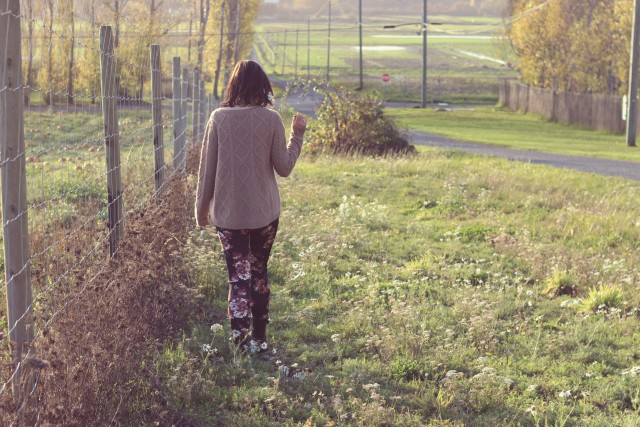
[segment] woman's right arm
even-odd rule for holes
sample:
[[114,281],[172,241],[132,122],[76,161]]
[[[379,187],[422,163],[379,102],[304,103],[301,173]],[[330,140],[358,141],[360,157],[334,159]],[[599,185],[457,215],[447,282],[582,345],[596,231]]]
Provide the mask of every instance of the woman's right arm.
[[196,196],[195,209],[196,222],[198,226],[204,226],[208,225],[209,206],[210,202],[214,195],[218,148],[217,145],[217,133],[214,123],[213,114],[209,120],[206,127],[201,150]]

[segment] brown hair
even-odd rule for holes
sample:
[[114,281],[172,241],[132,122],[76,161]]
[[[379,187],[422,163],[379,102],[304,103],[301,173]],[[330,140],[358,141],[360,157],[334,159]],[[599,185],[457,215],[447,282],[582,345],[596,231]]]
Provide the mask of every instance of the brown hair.
[[224,100],[220,105],[223,107],[246,106],[260,106],[265,107],[273,104],[269,96],[273,94],[272,87],[268,77],[262,68],[257,62],[250,60],[242,60],[236,64],[225,90]]

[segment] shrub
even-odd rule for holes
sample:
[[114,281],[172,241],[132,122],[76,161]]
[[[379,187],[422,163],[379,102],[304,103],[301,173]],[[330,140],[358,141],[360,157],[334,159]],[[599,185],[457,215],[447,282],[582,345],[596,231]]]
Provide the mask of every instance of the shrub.
[[350,92],[341,87],[324,85],[313,88],[324,97],[318,112],[318,120],[316,126],[310,131],[308,147],[310,151],[318,153],[343,154],[361,154],[373,156],[380,156],[388,154],[407,154],[415,152],[415,148],[409,144],[392,119],[384,115],[381,100],[378,95],[372,93],[361,95]]
[[398,380],[402,379],[407,380],[419,379],[423,376],[421,371],[416,361],[411,359],[401,358],[400,359],[396,359],[391,362],[391,373],[392,377]]
[[546,279],[545,283],[545,287],[542,292],[542,294],[552,297],[556,297],[566,295],[574,296],[578,293],[578,289],[571,274],[566,272],[555,271],[551,276]]
[[591,289],[588,296],[581,302],[581,308],[586,312],[596,313],[601,312],[612,312],[612,310],[622,310],[624,303],[624,296],[621,288],[611,285],[597,287]]

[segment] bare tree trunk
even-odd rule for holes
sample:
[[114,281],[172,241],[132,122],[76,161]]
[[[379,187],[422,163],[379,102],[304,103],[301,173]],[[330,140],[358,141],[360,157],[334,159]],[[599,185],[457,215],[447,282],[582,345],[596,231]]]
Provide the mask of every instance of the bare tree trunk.
[[68,10],[71,27],[71,34],[69,52],[68,71],[67,94],[67,105],[73,105],[74,103],[73,90],[74,92],[74,57],[75,35],[74,3],[73,0],[68,3],[69,10]]
[[120,5],[119,0],[114,0],[114,7],[113,5],[114,13],[114,28],[115,32],[114,39],[114,49],[117,49],[119,47],[120,31]]
[[[95,0],[90,0],[89,10],[90,14],[91,34],[92,40],[96,40],[96,9]],[[94,104],[96,103],[97,93],[94,85],[91,85],[91,103]],[[85,55],[90,54],[89,49],[85,49]]]
[[203,63],[205,42],[205,38],[206,28],[210,12],[210,0],[200,0],[200,23],[198,45],[197,68],[203,72]]
[[218,92],[218,83],[220,75],[222,60],[222,55],[224,35],[225,6],[225,1],[223,0],[221,8],[221,17],[219,49],[216,65],[214,80],[214,96],[216,99],[220,99]]
[[240,37],[241,19],[242,15],[241,14],[241,5],[239,1],[237,3],[236,17],[237,15],[236,22],[236,28],[234,38],[235,36],[234,57],[234,64],[238,62],[239,58],[239,45]]
[[[150,0],[149,7],[149,20],[148,29],[146,37],[149,39],[149,44],[152,44],[156,42],[155,25],[155,14],[160,5],[156,6],[156,0]],[[143,99],[144,93],[144,87],[146,79],[146,75],[144,73],[140,73],[138,77],[139,85],[139,91],[137,97],[139,100]]]
[[[234,57],[234,53],[235,39],[231,38],[233,39],[228,39],[225,62],[224,85],[228,81],[230,70],[234,64],[231,63]],[[230,12],[229,21],[229,28],[237,29],[239,20],[238,12],[239,12],[238,6],[239,0],[230,0],[229,10]],[[235,34],[229,34],[230,37],[237,37],[237,30]]]
[[[50,82],[52,80],[53,70],[53,34],[52,30],[53,26],[53,22],[54,0],[48,0],[49,20],[48,54],[47,71],[47,77]],[[52,92],[50,87],[45,99],[45,103],[48,105],[54,105],[55,101]]]
[[189,25],[189,29],[188,48],[188,54],[187,63],[191,63],[191,57],[192,37],[192,33],[193,17],[193,13],[192,13],[190,18]]
[[26,86],[23,93],[24,103],[25,106],[30,105],[30,97],[31,87],[33,84],[33,67],[34,45],[34,20],[33,22],[34,14],[34,0],[27,0],[26,3],[27,27],[28,35],[28,52],[27,54],[28,58],[26,78]]

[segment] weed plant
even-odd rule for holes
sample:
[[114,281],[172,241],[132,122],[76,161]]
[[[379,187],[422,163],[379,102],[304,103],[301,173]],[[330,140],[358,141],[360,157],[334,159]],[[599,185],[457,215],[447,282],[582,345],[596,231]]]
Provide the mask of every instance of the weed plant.
[[322,83],[303,81],[296,81],[288,86],[287,91],[304,91],[311,90],[322,97],[322,101],[317,113],[317,120],[306,136],[307,144],[306,150],[313,154],[329,154],[348,155],[357,154],[370,156],[395,155],[404,155],[414,153],[416,149],[410,145],[393,120],[384,114],[380,97],[375,93],[368,93],[361,95],[352,92],[341,86],[333,86],[326,83]]
[[211,322],[195,324],[178,344],[167,347],[155,365],[158,377],[165,383],[170,406],[205,425],[243,426],[298,425],[421,426],[566,426],[639,425],[640,403],[638,256],[637,183],[446,151],[423,149],[418,156],[406,159],[309,157],[302,159],[291,177],[280,182],[283,202],[280,228],[269,269],[272,288],[271,321],[267,335],[273,350],[266,359],[236,353],[227,340],[225,268],[218,244],[204,231],[195,231],[179,256],[188,260],[194,288],[209,290],[203,293]]

